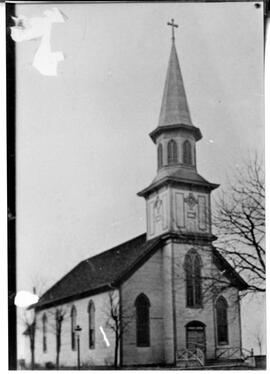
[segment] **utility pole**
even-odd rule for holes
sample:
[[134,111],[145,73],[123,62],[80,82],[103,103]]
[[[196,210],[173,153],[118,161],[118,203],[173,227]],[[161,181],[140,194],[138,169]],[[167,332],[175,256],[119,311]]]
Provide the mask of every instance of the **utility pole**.
[[80,369],[80,333],[82,330],[82,329],[78,324],[74,330],[76,332],[77,340],[77,367],[79,371]]

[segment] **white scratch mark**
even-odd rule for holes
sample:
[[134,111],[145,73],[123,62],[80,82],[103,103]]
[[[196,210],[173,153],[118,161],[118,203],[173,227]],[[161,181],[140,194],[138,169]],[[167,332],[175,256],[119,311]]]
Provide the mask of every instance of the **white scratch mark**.
[[27,291],[18,291],[16,295],[15,300],[14,302],[16,306],[24,308],[29,306],[38,302],[39,298],[37,295]]
[[64,55],[61,51],[53,52],[52,51],[50,42],[52,23],[64,23],[67,17],[55,7],[50,10],[46,10],[44,13],[44,17],[36,17],[28,18],[22,15],[18,17],[12,17],[16,26],[11,27],[11,37],[14,41],[18,42],[41,39],[40,44],[34,57],[32,65],[42,74],[48,76],[56,76],[58,63],[59,62],[64,60]]
[[100,326],[100,330],[103,336],[105,342],[108,348],[110,345],[110,344],[105,332],[106,331],[104,331],[102,326]]

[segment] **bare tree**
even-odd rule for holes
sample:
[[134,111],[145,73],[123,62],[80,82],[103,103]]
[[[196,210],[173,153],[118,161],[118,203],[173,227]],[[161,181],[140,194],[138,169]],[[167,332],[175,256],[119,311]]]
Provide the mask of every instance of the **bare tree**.
[[249,291],[261,292],[265,292],[265,207],[264,203],[265,199],[265,194],[264,171],[263,164],[255,153],[255,155],[238,167],[237,174],[229,185],[229,188],[223,192],[216,203],[216,208],[213,221],[218,237],[217,247],[233,266],[238,273],[242,275],[247,282]]
[[[24,309],[23,316],[23,323],[25,328],[23,334],[29,338],[30,349],[31,355],[31,369],[34,370],[35,366],[35,341],[37,326],[37,322],[35,305],[32,305],[25,310]],[[33,283],[37,285],[38,286],[33,287],[33,295],[40,294],[40,293],[44,283],[41,286],[40,279],[41,278],[36,277],[36,281]],[[37,287],[38,289],[38,294],[37,291]]]
[[61,341],[62,333],[62,325],[67,311],[66,307],[60,305],[57,309],[50,312],[51,316],[52,316],[50,325],[52,333],[55,335],[56,341],[56,369],[59,370],[60,362],[60,355],[62,343]]
[[56,323],[55,329],[56,335],[56,368],[57,370],[59,369],[59,365],[61,346],[61,341],[62,325],[66,311],[62,308],[58,308],[56,311],[56,317],[55,315]]
[[124,334],[127,330],[130,323],[134,315],[128,313],[121,308],[119,296],[118,292],[115,290],[113,290],[108,293],[108,307],[106,311],[108,318],[106,323],[106,327],[110,329],[114,332],[115,339],[114,356],[114,366],[115,368],[119,367],[119,350],[120,342]]
[[253,335],[258,346],[259,350],[259,354],[262,355],[262,348],[265,340],[265,336],[264,335],[265,329],[263,323],[264,322],[259,322],[256,326]]
[[25,328],[23,334],[29,338],[30,347],[31,357],[31,369],[34,370],[35,366],[35,345],[36,325],[37,327],[36,320],[36,313],[34,309],[33,308],[31,315],[30,317],[29,314],[30,313],[24,313],[24,317],[23,317]]
[[263,336],[259,331],[257,332],[256,333],[256,340],[259,347],[259,354],[262,355],[262,348],[263,340]]

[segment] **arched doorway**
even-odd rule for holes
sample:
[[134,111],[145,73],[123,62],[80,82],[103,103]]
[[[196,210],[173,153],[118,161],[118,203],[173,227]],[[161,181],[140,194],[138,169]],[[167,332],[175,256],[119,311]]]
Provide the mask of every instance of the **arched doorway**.
[[196,349],[196,348],[200,348],[204,353],[206,352],[206,348],[205,329],[205,324],[199,321],[190,321],[186,326],[186,348],[192,351]]

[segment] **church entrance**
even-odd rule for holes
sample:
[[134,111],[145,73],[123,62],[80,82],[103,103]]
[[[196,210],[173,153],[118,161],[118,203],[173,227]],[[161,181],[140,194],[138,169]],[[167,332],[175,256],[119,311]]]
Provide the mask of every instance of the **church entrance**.
[[186,325],[186,345],[187,349],[191,351],[195,351],[197,349],[195,348],[200,348],[205,354],[206,350],[205,330],[205,326],[202,322],[198,321],[192,321]]

